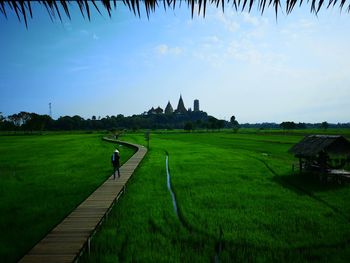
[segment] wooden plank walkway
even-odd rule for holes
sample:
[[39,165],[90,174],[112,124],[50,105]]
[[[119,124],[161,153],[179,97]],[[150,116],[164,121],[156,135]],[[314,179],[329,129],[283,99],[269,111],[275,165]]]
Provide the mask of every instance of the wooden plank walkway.
[[[90,250],[90,239],[99,225],[114,203],[124,191],[126,183],[134,171],[145,155],[148,150],[144,147],[139,145],[118,141],[118,143],[128,145],[137,148],[137,152],[120,168],[121,177],[114,180],[113,175],[110,177],[84,201],[69,215],[59,224],[45,237],[28,252],[19,262],[24,263],[44,262],[51,263],[57,263],[74,262],[79,256],[86,245]],[[105,139],[106,141],[117,142],[113,140]]]

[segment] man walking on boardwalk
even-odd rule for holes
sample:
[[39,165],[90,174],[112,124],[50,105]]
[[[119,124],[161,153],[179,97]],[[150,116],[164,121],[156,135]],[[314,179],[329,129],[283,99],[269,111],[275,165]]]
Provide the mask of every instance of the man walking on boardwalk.
[[112,164],[114,168],[114,172],[113,176],[115,181],[116,177],[116,171],[118,171],[118,178],[120,177],[120,173],[119,169],[120,163],[120,155],[118,150],[116,149],[114,153],[112,155]]

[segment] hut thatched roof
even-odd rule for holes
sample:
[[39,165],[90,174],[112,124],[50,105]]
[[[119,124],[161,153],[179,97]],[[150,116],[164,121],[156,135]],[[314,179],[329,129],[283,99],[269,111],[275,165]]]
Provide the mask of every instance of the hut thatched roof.
[[318,155],[321,151],[325,151],[329,153],[340,154],[350,154],[350,143],[345,137],[338,135],[309,135],[302,140],[298,143],[293,146],[289,151],[298,157],[313,157]]
[[[62,0],[58,1],[54,0],[48,0],[44,1],[38,1],[47,11],[51,19],[59,18],[61,21],[64,12],[69,19],[72,5],[76,4],[79,8],[83,17],[90,19],[91,9],[95,9],[101,14],[98,6],[106,10],[110,17],[113,10],[117,8],[117,2],[125,5],[136,15],[140,16],[140,9],[143,5],[148,17],[150,13],[155,11],[156,7],[161,6],[174,9],[178,3],[185,3],[191,9],[193,18],[194,13],[198,11],[198,15],[202,14],[205,16],[206,9],[209,4],[214,5],[224,11],[225,7],[232,7],[237,11],[251,11],[254,6],[263,14],[266,8],[273,8],[277,16],[278,10],[284,10],[288,14],[293,10],[295,6],[300,6],[307,1],[299,0],[226,0],[121,0],[101,0],[103,1],[85,0],[68,1]],[[19,0],[0,0],[0,13],[7,18],[7,12],[14,12],[17,16],[19,20],[23,19],[26,25],[28,16],[33,17],[31,1]],[[310,6],[310,12],[317,14],[322,7],[339,7],[339,9],[346,9],[349,13],[350,9],[350,0],[308,0],[306,4]],[[97,5],[96,2],[101,2],[103,5]]]

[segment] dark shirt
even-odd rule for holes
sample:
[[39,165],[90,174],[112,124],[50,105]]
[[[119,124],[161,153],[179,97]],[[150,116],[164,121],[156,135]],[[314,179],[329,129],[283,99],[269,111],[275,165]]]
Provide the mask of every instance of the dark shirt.
[[120,163],[119,160],[120,162],[120,157],[118,153],[114,152],[116,153],[113,153],[112,158],[112,163],[114,167],[119,167]]

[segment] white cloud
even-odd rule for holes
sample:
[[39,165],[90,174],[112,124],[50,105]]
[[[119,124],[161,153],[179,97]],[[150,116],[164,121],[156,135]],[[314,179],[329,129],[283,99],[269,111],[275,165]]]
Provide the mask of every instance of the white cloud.
[[242,12],[243,20],[246,23],[250,24],[254,26],[259,26],[260,22],[258,18],[246,12]]
[[240,42],[236,41],[232,41],[228,47],[227,50],[228,55],[238,60],[248,62],[254,64],[260,64],[263,60],[263,54],[253,45],[249,42],[245,41]]
[[212,43],[216,43],[220,42],[220,39],[215,35],[213,35],[206,38],[207,41]]
[[307,29],[311,29],[315,27],[315,22],[311,21],[313,20],[304,19],[300,19],[297,24],[296,27],[298,28]]
[[[317,30],[321,27],[316,25],[316,24],[313,20],[309,19],[299,19],[288,24],[279,32],[290,40],[297,40],[298,42],[302,42],[308,40],[306,39],[311,39],[311,36],[313,36],[317,35]],[[324,32],[321,33],[325,34]]]
[[179,55],[183,52],[182,48],[181,48],[177,46],[173,47],[169,47],[169,46],[165,44],[161,44],[155,47],[155,49],[156,53],[163,56],[164,55]]
[[86,36],[89,35],[89,31],[87,30],[84,29],[80,30],[80,32],[81,34]]
[[168,51],[168,46],[164,44],[160,44],[162,45],[159,45],[155,48],[158,54],[159,53],[161,55],[165,55]]
[[72,29],[73,29],[71,24],[69,22],[65,22],[63,25],[66,30],[68,31],[72,31]]
[[225,14],[221,12],[217,12],[215,18],[220,22],[224,24],[225,28],[231,32],[235,32],[239,30],[240,26],[238,22],[234,20],[233,12],[227,12],[227,14]]
[[170,49],[170,53],[172,53],[176,55],[178,55],[182,53],[184,51],[179,47],[175,47]]
[[85,29],[82,29],[78,32],[82,35],[80,36],[86,37],[90,37],[94,40],[99,40],[100,38],[96,33],[92,33],[89,31]]
[[198,50],[200,51],[194,51],[192,55],[193,55],[193,57],[205,63],[201,63],[204,65],[206,64],[211,66],[212,67],[217,68],[222,66],[225,60],[221,53],[210,52],[206,52],[202,50]]

